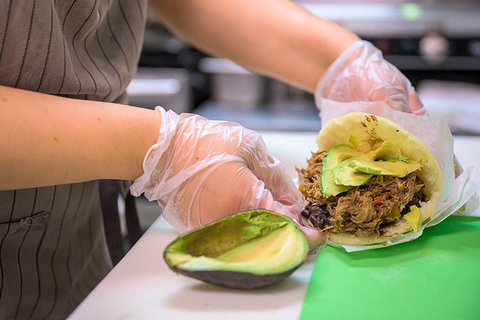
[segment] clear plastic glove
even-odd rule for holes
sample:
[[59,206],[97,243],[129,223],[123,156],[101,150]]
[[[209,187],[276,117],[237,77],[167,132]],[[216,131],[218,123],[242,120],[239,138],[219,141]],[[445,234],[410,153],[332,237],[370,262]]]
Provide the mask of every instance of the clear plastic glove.
[[[149,201],[158,201],[164,208],[163,214],[165,219],[180,233],[203,225],[228,215],[241,211],[258,208],[268,209],[289,217],[297,222],[301,221],[300,213],[304,204],[304,199],[282,164],[269,153],[260,135],[235,123],[208,120],[200,116],[191,114],[178,114],[156,107],[162,119],[158,141],[147,152],[143,164],[144,174],[134,181],[130,189],[134,197],[144,193]],[[315,248],[325,240],[323,233],[310,228],[301,226],[308,239],[310,248]]]
[[410,112],[419,115],[424,115],[426,112],[416,92],[408,79],[394,66],[383,58],[382,52],[369,42],[360,40],[356,42],[339,56],[322,77],[317,86],[315,94],[317,100],[319,104],[321,98],[342,102],[367,101],[384,101],[393,109],[405,112]]

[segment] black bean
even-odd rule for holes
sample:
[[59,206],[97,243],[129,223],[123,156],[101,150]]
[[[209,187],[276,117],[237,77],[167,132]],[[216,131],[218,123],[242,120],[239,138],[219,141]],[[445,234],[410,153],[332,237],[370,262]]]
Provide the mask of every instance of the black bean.
[[322,206],[310,205],[308,205],[301,213],[303,217],[307,218],[311,224],[313,226],[320,229],[323,229],[331,225],[330,222],[330,217],[331,217],[326,207]]

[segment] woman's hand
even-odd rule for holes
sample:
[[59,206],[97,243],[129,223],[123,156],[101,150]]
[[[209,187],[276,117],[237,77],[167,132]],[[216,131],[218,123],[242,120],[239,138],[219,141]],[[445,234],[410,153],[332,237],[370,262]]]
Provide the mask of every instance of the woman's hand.
[[[189,114],[178,115],[171,111],[167,112],[161,108],[157,107],[162,119],[160,133],[157,143],[150,148],[144,160],[144,174],[135,181],[131,188],[132,194],[138,196],[143,192],[150,201],[157,201],[164,206],[163,216],[177,231],[182,232],[198,227],[228,215],[241,211],[258,208],[269,209],[300,222],[300,212],[304,204],[303,197],[294,184],[283,165],[269,153],[260,135],[235,123],[215,121],[211,121],[197,115]],[[301,227],[307,236],[311,249],[319,245],[324,239],[324,235],[320,232],[312,229]]]
[[409,80],[394,66],[383,58],[381,51],[368,42],[364,41],[357,41],[340,55],[338,59],[332,64],[320,80],[315,93],[318,101],[322,98],[343,102],[366,101],[384,101],[393,109],[413,113],[419,115],[425,115],[425,110],[414,89]]

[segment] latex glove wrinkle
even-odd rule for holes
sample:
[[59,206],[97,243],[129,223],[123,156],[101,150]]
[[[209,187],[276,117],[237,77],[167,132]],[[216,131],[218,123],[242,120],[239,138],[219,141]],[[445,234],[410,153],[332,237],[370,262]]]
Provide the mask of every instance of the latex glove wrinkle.
[[405,112],[409,112],[420,115],[425,114],[425,109],[411,83],[395,66],[385,60],[380,50],[367,41],[357,41],[340,55],[327,70],[318,83],[315,94],[317,105],[321,109],[320,98],[328,99],[341,102],[370,101],[384,101],[393,109]]
[[[133,182],[131,189],[132,195],[139,196],[142,192],[151,201],[157,201],[164,207],[163,214],[165,219],[178,231],[182,233],[236,212],[258,208],[268,209],[289,217],[297,222],[301,221],[300,213],[304,204],[304,199],[285,168],[268,150],[262,138],[258,133],[231,122],[209,120],[197,115],[189,114],[178,115],[171,111],[166,112],[163,108],[157,107],[162,119],[161,127],[157,143],[150,148],[144,159],[144,174]],[[311,246],[316,246],[324,240],[323,234],[307,230],[306,234]]]

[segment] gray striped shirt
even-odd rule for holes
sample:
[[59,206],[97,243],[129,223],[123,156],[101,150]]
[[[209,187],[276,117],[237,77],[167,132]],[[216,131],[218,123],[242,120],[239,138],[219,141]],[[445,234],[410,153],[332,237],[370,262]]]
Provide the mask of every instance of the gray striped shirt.
[[[146,0],[0,0],[0,85],[13,87],[71,98],[126,103],[125,89],[135,73],[142,44],[146,13]],[[98,182],[85,183],[0,192],[0,319],[15,319],[38,318],[61,319],[66,317],[110,270],[111,264],[106,246],[98,192]]]

